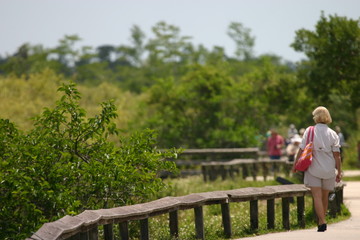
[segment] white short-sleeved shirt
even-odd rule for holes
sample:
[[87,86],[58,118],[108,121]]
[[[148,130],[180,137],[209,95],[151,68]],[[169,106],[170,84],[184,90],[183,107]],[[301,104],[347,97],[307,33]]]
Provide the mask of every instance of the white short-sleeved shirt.
[[[333,152],[340,152],[340,147],[339,138],[336,132],[331,129],[325,124],[319,123],[315,125],[314,133],[313,150],[313,159],[312,163],[308,169],[309,173],[316,177],[323,179],[328,179],[336,176],[335,161],[333,156]],[[302,142],[299,147],[303,150],[306,145],[306,140],[309,133],[309,128],[307,128],[303,136]]]

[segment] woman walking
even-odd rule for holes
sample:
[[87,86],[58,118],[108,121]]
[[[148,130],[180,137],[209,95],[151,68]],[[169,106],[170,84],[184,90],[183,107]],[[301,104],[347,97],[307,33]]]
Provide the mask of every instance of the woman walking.
[[[336,132],[329,128],[327,124],[331,124],[332,120],[330,113],[325,107],[319,106],[312,113],[315,124],[314,130],[313,151],[313,160],[311,166],[304,172],[304,184],[311,189],[311,191],[314,202],[315,211],[318,217],[318,232],[323,232],[327,230],[326,219],[326,214],[328,206],[328,198],[329,192],[334,190],[335,182],[339,182],[341,179],[341,163],[339,137]],[[295,166],[300,156],[306,145],[306,141],[307,137],[310,132],[310,127],[308,127],[305,132],[301,143],[299,151],[294,162],[292,171],[296,172]]]

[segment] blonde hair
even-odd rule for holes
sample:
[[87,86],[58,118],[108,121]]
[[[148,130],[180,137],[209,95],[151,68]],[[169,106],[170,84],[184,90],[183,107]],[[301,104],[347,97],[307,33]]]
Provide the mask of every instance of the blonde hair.
[[332,122],[332,119],[330,114],[327,108],[323,107],[324,106],[319,106],[312,112],[313,118],[316,124],[317,123],[321,123],[328,124]]

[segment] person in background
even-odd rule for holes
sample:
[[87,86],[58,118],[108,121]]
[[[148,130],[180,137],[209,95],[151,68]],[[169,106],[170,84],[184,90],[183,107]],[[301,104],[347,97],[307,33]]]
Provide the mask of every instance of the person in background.
[[335,127],[335,132],[338,134],[340,142],[340,147],[341,145],[340,150],[341,159],[343,162],[344,156],[344,148],[346,145],[345,139],[343,133],[341,132],[341,128],[338,126]]
[[304,134],[305,130],[305,128],[301,128],[299,131],[299,136],[302,138]]
[[269,157],[271,160],[280,159],[282,153],[282,149],[284,145],[285,144],[284,139],[281,135],[279,135],[275,129],[271,129],[271,134],[267,141],[267,150]]
[[288,157],[288,161],[290,162],[293,162],[297,153],[299,149],[299,146],[302,140],[302,138],[297,134],[295,134],[294,137],[291,138],[290,142],[291,143],[287,145],[286,149],[286,153]]
[[298,134],[298,130],[296,128],[294,124],[290,124],[289,126],[287,139],[286,140],[286,144],[290,144],[291,143],[291,139],[297,134]]
[[[318,217],[318,232],[323,232],[327,230],[326,218],[326,214],[328,206],[328,202],[329,192],[334,190],[335,182],[340,182],[341,178],[341,167],[340,144],[339,138],[336,132],[328,127],[332,120],[330,113],[325,107],[319,106],[312,113],[315,124],[314,130],[313,151],[313,159],[311,165],[304,173],[304,184],[311,189],[311,191],[314,203],[315,211]],[[309,126],[305,132],[300,145],[300,148],[293,165],[292,171],[297,172],[295,166],[306,144],[306,140],[310,130]]]

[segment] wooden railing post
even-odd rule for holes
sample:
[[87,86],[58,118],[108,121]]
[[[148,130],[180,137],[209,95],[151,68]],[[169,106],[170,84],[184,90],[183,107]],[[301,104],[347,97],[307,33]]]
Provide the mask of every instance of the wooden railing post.
[[290,218],[289,205],[290,199],[289,197],[285,197],[283,198],[282,199],[282,214],[283,228],[287,230],[291,229],[290,228]]
[[343,196],[342,190],[335,190],[335,200],[334,198],[336,205],[336,214],[342,213],[341,212],[341,204],[343,203],[342,194]]
[[218,168],[218,175],[220,175],[222,180],[224,180],[222,181],[226,180],[225,166],[224,165],[220,165]]
[[297,198],[297,215],[298,223],[299,227],[304,228],[305,228],[305,198],[304,196],[300,196],[298,197]]
[[258,229],[258,200],[251,200],[250,203],[250,225],[252,230]]
[[231,224],[230,211],[230,207],[229,203],[223,203],[222,205],[221,203],[222,217],[222,221],[224,230],[224,234],[226,238],[230,238],[232,235]]
[[201,166],[203,177],[203,181],[206,182],[207,182],[208,179],[207,166],[203,166],[205,165]]
[[108,225],[104,225],[104,234],[105,240],[112,240],[114,239],[113,228],[113,224],[106,224]]
[[256,163],[254,163],[250,165],[251,167],[251,172],[253,179],[253,181],[256,181],[257,180],[257,176],[258,168]]
[[234,179],[234,166],[230,165],[229,170],[229,175],[231,179]]
[[[328,205],[329,213],[331,217],[335,218],[338,212],[338,205],[339,199],[337,194],[335,192],[335,195],[333,199],[331,200],[329,200]],[[332,194],[331,192],[330,194]],[[340,207],[340,204],[339,205]]]
[[268,164],[265,162],[263,162],[262,165],[263,174],[264,180],[265,182],[267,180],[267,176],[269,172]]
[[248,174],[248,169],[246,164],[242,165],[242,178],[245,180],[247,178]]
[[149,240],[149,221],[147,217],[146,219],[144,219],[140,220],[140,231],[141,235],[140,233],[141,240]]
[[195,222],[196,238],[199,239],[205,239],[204,232],[204,226],[203,211],[203,207],[201,206],[194,208],[195,218]]
[[96,226],[92,228],[88,231],[88,239],[91,240],[98,240],[98,226]]
[[121,240],[129,240],[129,234],[128,225],[128,221],[124,221],[124,222],[119,223],[119,228]]
[[343,191],[343,186],[337,191],[338,195],[338,196],[340,200],[340,204],[343,204],[343,193],[344,189]]
[[274,229],[275,227],[275,199],[268,199],[267,202],[267,228],[270,229]]
[[79,239],[82,240],[88,240],[88,232],[81,232],[79,235]]
[[169,214],[169,221],[170,235],[177,238],[179,235],[178,218],[178,212],[176,209],[175,211],[171,211]]
[[209,180],[212,181],[216,180],[217,175],[216,177],[216,171],[214,166],[212,165],[211,165],[208,170],[209,172]]

